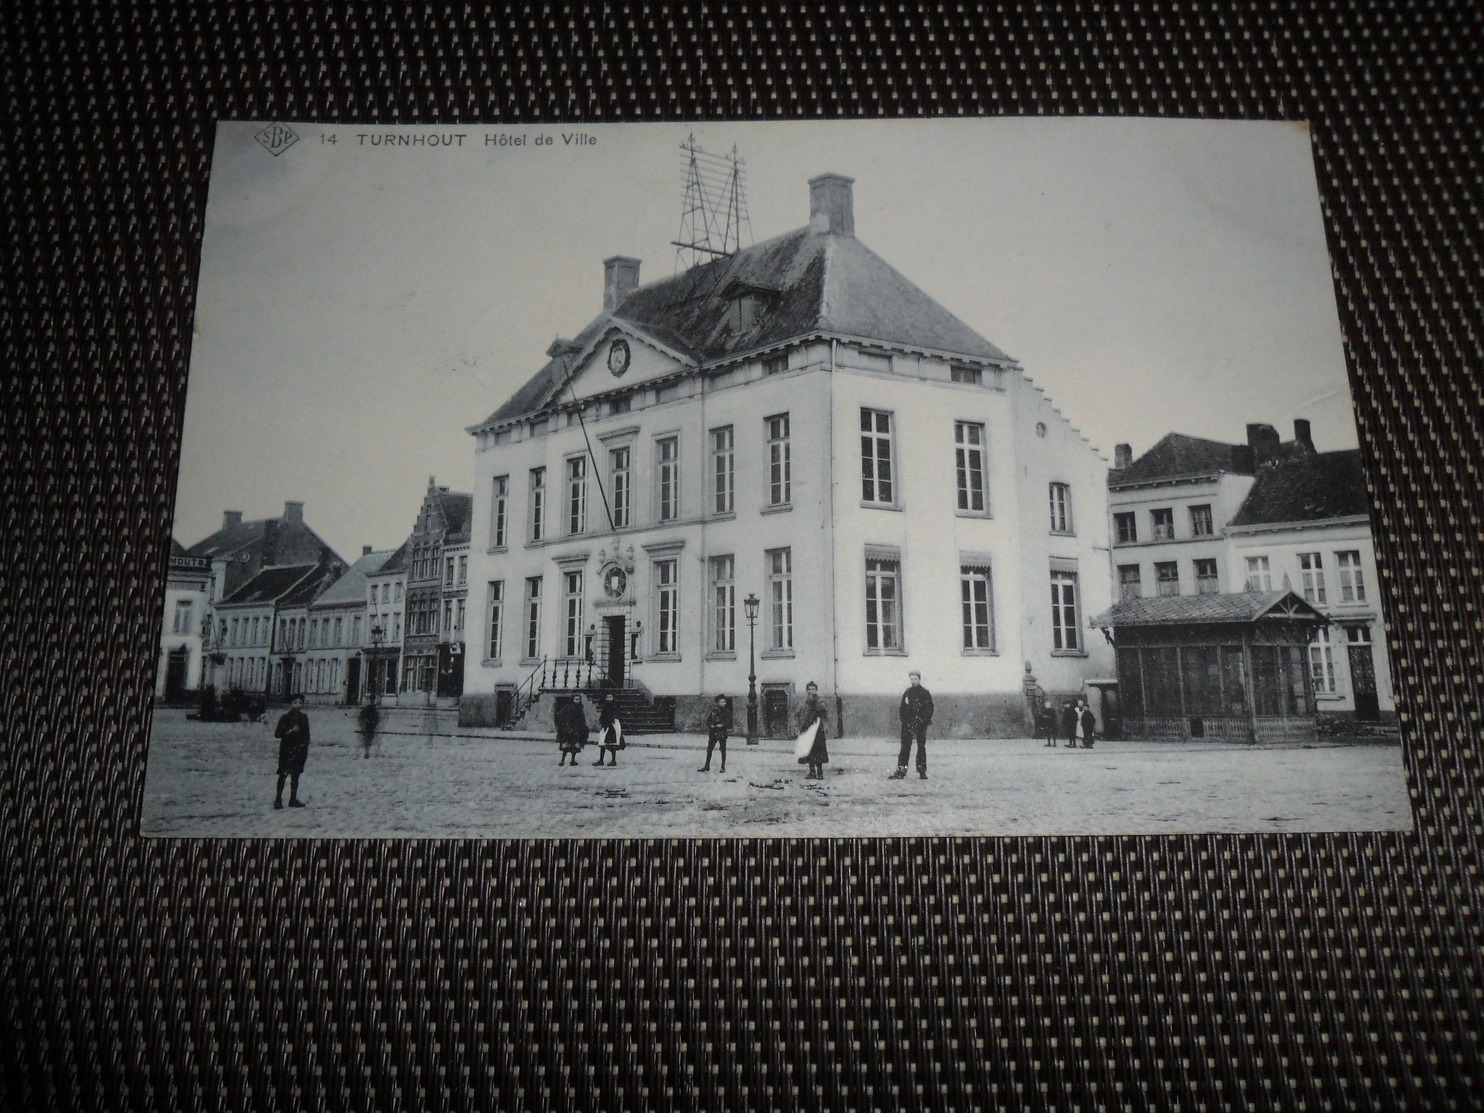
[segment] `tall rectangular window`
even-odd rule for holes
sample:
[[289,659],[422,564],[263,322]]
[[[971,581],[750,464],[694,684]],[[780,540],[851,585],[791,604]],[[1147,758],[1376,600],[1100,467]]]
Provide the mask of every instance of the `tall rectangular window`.
[[1173,509],[1164,508],[1150,510],[1152,530],[1152,539],[1157,540],[1174,540],[1174,520]]
[[1366,590],[1361,565],[1361,556],[1359,551],[1347,551],[1336,554],[1339,575],[1340,599],[1342,603],[1364,602],[1366,598]]
[[632,448],[628,446],[611,448],[609,452],[610,494],[611,493],[613,526],[619,528],[628,526],[631,522],[632,490]]
[[1053,649],[1059,651],[1080,651],[1079,599],[1076,572],[1064,570],[1052,570],[1050,583],[1053,643]]
[[1120,600],[1129,600],[1136,599],[1142,596],[1141,585],[1141,569],[1138,564],[1118,565],[1118,576]]
[[1245,587],[1248,591],[1269,592],[1272,588],[1269,560],[1267,556],[1248,556],[1246,560],[1246,580]]
[[524,658],[531,661],[540,657],[541,633],[542,578],[538,576],[526,579],[525,641]]
[[892,505],[894,501],[894,481],[891,412],[861,408],[862,501],[869,504]]
[[791,547],[766,551],[769,596],[768,649],[775,651],[791,650],[793,646],[793,620]]
[[678,656],[678,559],[665,559],[654,562],[655,606],[655,641],[656,655]]
[[679,472],[678,437],[671,436],[656,440],[657,521],[663,522],[675,519],[679,516]]
[[1210,505],[1197,505],[1190,507],[1191,533],[1192,537],[1209,536],[1214,535],[1214,522]]
[[902,650],[902,636],[900,586],[900,562],[894,559],[867,557],[865,575],[866,649],[867,654]]
[[719,515],[730,513],[734,510],[734,450],[733,427],[728,426],[711,430],[713,496],[712,512]]
[[1311,603],[1318,604],[1326,603],[1326,589],[1321,552],[1299,553],[1299,557],[1302,585],[1302,596]]
[[529,503],[530,514],[529,525],[531,542],[541,542],[544,538],[545,516],[545,467],[539,467],[530,470]]
[[504,589],[504,580],[496,580],[488,583],[488,618],[486,658],[492,660],[500,660],[502,656],[502,644]]
[[1138,539],[1135,512],[1118,512],[1113,515],[1116,542],[1120,544],[1135,543]]
[[508,478],[502,476],[494,478],[492,487],[490,533],[489,545],[493,550],[507,547]]
[[175,608],[172,628],[172,632],[176,634],[186,634],[191,632],[193,615],[194,603],[192,599],[184,599],[177,602]]
[[443,617],[441,635],[446,639],[450,638],[453,631],[453,603],[451,599],[444,602]]
[[1335,672],[1332,647],[1328,630],[1322,628],[1316,631],[1309,646],[1310,671],[1313,682],[1313,688],[1316,694],[1333,694],[1336,690]]
[[987,566],[963,566],[960,571],[961,585],[962,647],[964,651],[990,652],[995,650],[991,571]]
[[1180,587],[1177,561],[1163,561],[1154,563],[1157,597],[1176,597],[1180,595]]
[[1052,482],[1049,487],[1050,530],[1055,533],[1068,534],[1072,532],[1071,488],[1067,483]]
[[716,652],[735,652],[735,571],[734,556],[715,556],[710,562],[711,597],[712,603],[712,650]]
[[455,583],[455,561],[453,557],[448,557],[445,562],[445,572],[444,583],[445,587],[452,587]]
[[789,504],[791,500],[791,468],[790,419],[788,414],[779,414],[766,419],[769,466],[769,506],[776,507]]
[[984,468],[984,454],[985,436],[983,424],[956,421],[954,425],[957,496],[958,511],[977,513],[986,511]]
[[586,457],[572,457],[566,463],[567,501],[567,535],[577,535],[586,531],[587,462]]
[[568,571],[563,574],[564,590],[563,613],[563,655],[568,658],[576,658],[583,654],[584,646],[583,617],[583,575],[581,571]]
[[1196,592],[1199,595],[1219,593],[1218,563],[1214,557],[1205,559],[1194,559],[1193,564],[1196,583]]

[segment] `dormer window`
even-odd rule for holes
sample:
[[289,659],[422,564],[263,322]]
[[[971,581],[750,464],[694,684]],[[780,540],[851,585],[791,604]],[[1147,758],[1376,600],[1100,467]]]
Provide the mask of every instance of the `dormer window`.
[[729,300],[727,326],[732,333],[741,332],[750,328],[761,315],[763,308],[762,300],[756,293],[747,292]]

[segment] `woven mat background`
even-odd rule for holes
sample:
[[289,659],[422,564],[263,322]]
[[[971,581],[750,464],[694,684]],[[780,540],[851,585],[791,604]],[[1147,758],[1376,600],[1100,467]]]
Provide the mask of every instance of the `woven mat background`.
[[[528,3],[475,12],[453,4],[104,3],[9,3],[0,19],[4,266],[0,278],[4,523],[0,586],[0,1062],[6,1106],[503,1108],[1450,1107],[1481,1101],[1480,756],[1484,551],[1481,545],[1481,14],[1475,3],[1052,2],[891,4],[861,15],[826,4],[703,5]],[[1381,500],[1377,534],[1417,821],[1416,834],[995,840],[644,842],[347,842],[141,841],[137,833],[212,127],[218,118],[438,122],[1072,113],[1291,118],[1311,120],[1367,474]]]

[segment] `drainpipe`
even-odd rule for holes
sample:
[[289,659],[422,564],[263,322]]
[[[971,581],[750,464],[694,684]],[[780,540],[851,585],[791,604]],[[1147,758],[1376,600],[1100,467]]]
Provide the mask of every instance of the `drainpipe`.
[[836,569],[839,561],[835,546],[834,517],[836,497],[835,479],[834,406],[835,402],[834,381],[836,366],[837,339],[830,338],[830,372],[827,396],[827,510],[829,518],[828,554],[831,558],[825,570],[829,581],[826,599],[830,604],[830,618],[832,665],[831,688],[836,698],[837,716],[835,729],[837,736],[844,736],[843,711],[839,694],[839,647],[838,602],[836,596]]

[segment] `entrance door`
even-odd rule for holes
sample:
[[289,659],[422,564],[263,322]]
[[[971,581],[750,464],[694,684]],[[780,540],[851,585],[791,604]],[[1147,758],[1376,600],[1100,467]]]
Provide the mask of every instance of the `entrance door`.
[[788,690],[784,687],[765,687],[763,691],[763,736],[769,739],[779,739],[792,736],[788,722]]
[[171,702],[180,701],[186,688],[189,654],[187,648],[181,647],[168,652],[164,699]]
[[361,661],[359,657],[352,657],[347,662],[346,705],[359,705],[360,677]]
[[626,669],[626,646],[625,617],[618,615],[604,618],[607,635],[607,648],[606,677],[609,686],[622,687],[625,681]]
[[[1361,627],[1349,630],[1348,656],[1356,719],[1364,721],[1374,721],[1379,719],[1379,704],[1374,664],[1368,629]],[[1357,630],[1364,634],[1365,643],[1356,641]]]

